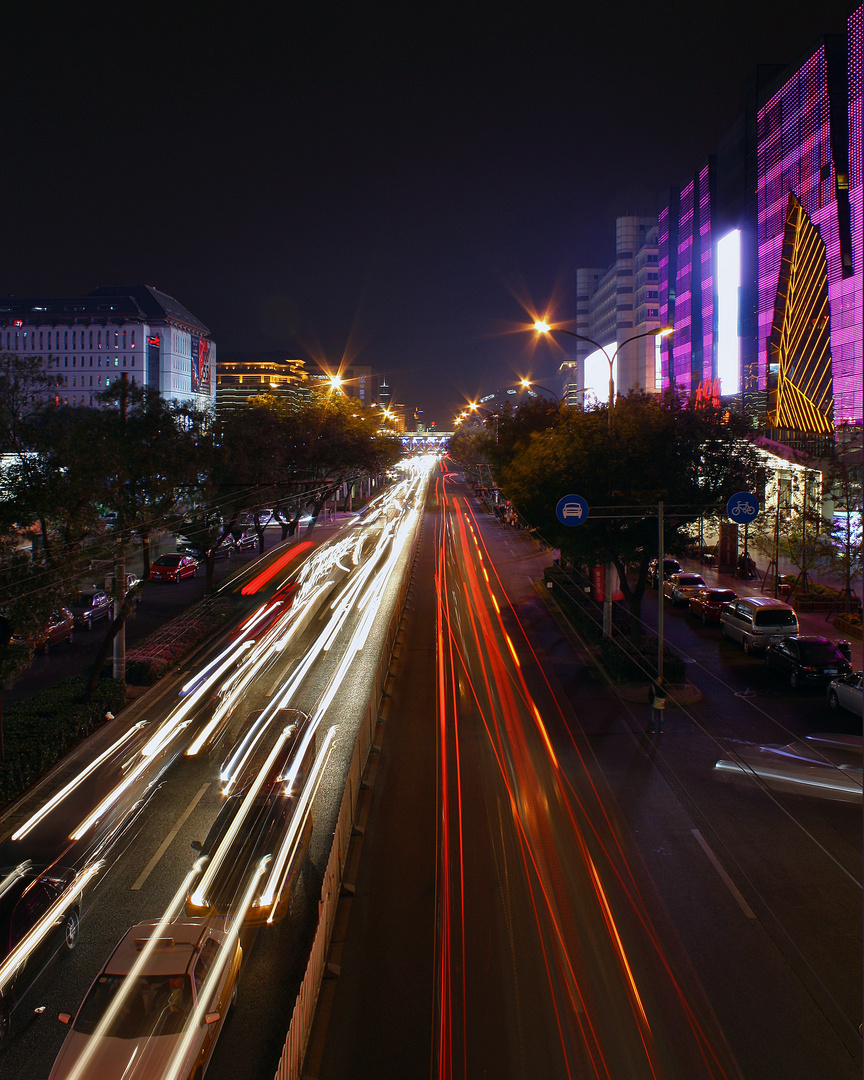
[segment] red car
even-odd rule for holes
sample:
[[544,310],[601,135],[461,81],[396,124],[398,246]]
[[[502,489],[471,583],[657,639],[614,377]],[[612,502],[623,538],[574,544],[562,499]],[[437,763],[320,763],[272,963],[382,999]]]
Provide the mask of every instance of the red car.
[[172,581],[178,583],[182,578],[196,576],[198,569],[198,562],[194,557],[178,552],[161,555],[151,566],[149,574],[149,580],[162,581]]
[[719,623],[723,606],[737,599],[736,593],[730,589],[714,588],[706,588],[700,590],[689,599],[689,609],[692,614],[699,616],[704,624],[710,621]]

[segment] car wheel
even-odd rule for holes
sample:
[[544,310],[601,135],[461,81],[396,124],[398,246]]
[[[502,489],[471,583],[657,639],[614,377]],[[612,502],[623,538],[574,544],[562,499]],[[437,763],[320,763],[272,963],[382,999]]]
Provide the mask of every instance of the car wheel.
[[92,619],[88,618],[84,622],[85,627],[88,632],[92,630]]
[[838,711],[840,707],[839,699],[835,691],[831,690],[828,698],[831,709],[835,711]]
[[228,1008],[229,1015],[232,1014],[237,1002],[238,994],[238,983],[236,977],[235,980]]
[[725,624],[721,622],[721,636],[724,638],[728,638],[727,628]]
[[793,691],[797,691],[800,687],[800,679],[798,673],[793,671],[790,676],[790,686]]
[[745,635],[742,641],[743,650],[746,655],[750,655],[751,651],[751,646],[748,640]]
[[71,646],[73,643],[74,637],[74,633],[71,629],[68,637],[67,640],[68,645]]
[[80,917],[77,909],[74,908],[67,913],[64,924],[64,943],[67,950],[72,951],[76,946],[78,941],[80,926]]
[[46,656],[50,653],[50,641],[46,640],[44,645],[42,651]]
[[707,616],[705,612],[704,611],[701,615],[701,621],[703,625],[707,625]]

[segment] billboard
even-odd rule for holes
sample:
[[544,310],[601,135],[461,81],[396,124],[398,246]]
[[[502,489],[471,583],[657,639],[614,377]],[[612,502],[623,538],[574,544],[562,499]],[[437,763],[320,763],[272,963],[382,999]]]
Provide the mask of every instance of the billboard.
[[199,393],[210,396],[211,390],[211,361],[212,343],[208,340],[195,335],[191,335],[191,389],[193,393]]

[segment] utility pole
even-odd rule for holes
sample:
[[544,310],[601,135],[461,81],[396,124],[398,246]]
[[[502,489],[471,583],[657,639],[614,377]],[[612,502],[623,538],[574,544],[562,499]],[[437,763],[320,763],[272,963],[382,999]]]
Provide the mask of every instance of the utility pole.
[[[115,620],[119,618],[125,599],[126,584],[125,537],[126,525],[123,493],[121,488],[118,510],[113,576],[113,616]],[[122,622],[113,642],[113,678],[125,683],[125,621]],[[125,431],[126,425],[129,387],[127,375],[124,371],[121,377],[120,416],[121,426],[121,441],[125,444]]]
[[664,645],[664,595],[663,590],[665,557],[664,524],[664,503],[661,499],[658,503],[658,661],[657,665],[658,671],[658,679],[662,679],[663,675]]

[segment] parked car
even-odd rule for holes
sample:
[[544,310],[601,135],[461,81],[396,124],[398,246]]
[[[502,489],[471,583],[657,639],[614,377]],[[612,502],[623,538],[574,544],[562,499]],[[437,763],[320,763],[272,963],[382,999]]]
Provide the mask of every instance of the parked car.
[[191,577],[197,574],[199,563],[193,556],[182,552],[175,552],[160,556],[152,563],[149,574],[149,580],[160,581],[171,581],[178,583],[185,577]]
[[736,748],[735,756],[718,760],[713,768],[716,779],[750,783],[761,781],[774,790],[855,804],[860,807],[862,802],[862,739],[861,735],[814,734],[784,746],[746,746]]
[[277,524],[271,508],[262,508],[255,511],[251,511],[244,514],[239,517],[237,524],[240,528],[246,530],[255,528],[255,519],[257,515],[259,525],[263,528],[272,523]]
[[41,630],[35,633],[28,635],[13,634],[13,642],[27,642],[37,651],[48,652],[51,646],[65,641],[72,645],[74,637],[75,616],[67,607],[61,607],[52,613]]
[[[200,562],[206,562],[209,555],[210,549],[205,549],[199,541],[190,539],[182,535],[177,535],[177,549],[182,553],[191,555]],[[229,560],[234,559],[235,549],[234,539],[230,534],[215,547],[215,559],[225,558]]]
[[252,529],[233,534],[233,538],[235,551],[240,552],[252,549],[256,547],[258,543],[257,533]]
[[[679,562],[675,558],[666,557],[664,561],[663,578],[667,579],[673,574],[681,572],[682,568]],[[647,584],[656,589],[659,583],[658,564],[658,559],[654,558],[649,565],[647,579]]]
[[[236,999],[242,949],[228,919],[201,920],[176,918],[162,930],[132,985],[125,979],[150,942],[159,922],[143,922],[132,927],[124,936],[93,983],[76,1016],[61,1012],[59,1020],[72,1026],[49,1073],[51,1080],[60,1080],[73,1074],[77,1062],[86,1051],[89,1057],[85,1074],[107,1080],[126,1076],[134,1060],[136,1077],[202,1077],[227,1016]],[[113,1001],[123,1002],[105,1031],[99,1025]],[[181,1061],[172,1061],[178,1050],[183,1055]]]
[[741,644],[745,653],[763,649],[770,643],[788,636],[797,635],[799,630],[797,616],[793,608],[784,602],[765,597],[740,598],[724,607],[721,613],[721,631],[724,636]]
[[808,686],[826,686],[834,677],[851,674],[851,666],[835,644],[822,636],[794,635],[768,645],[765,652],[766,665],[787,674],[793,691]]
[[696,573],[680,571],[671,575],[663,582],[663,596],[672,600],[673,604],[683,604],[688,603],[691,596],[697,591],[708,587],[703,577]]
[[[37,868],[26,862],[14,867],[0,868],[0,970],[15,949],[26,948],[26,937],[45,920],[50,908],[75,887],[77,876],[74,870],[57,866]],[[26,964],[38,972],[58,950],[71,951],[78,942],[80,915],[80,895],[52,923],[51,929],[33,954],[22,959],[20,966],[14,959],[15,970],[0,982],[0,1048],[8,1034],[16,987],[19,983]]]
[[862,714],[862,671],[830,680],[828,687],[828,701],[832,709],[837,710],[844,708],[861,718]]
[[719,623],[722,611],[725,605],[737,599],[737,595],[733,590],[727,589],[706,587],[698,590],[689,597],[689,612],[701,618],[702,623],[715,622]]
[[112,610],[112,600],[105,590],[94,587],[80,591],[78,601],[70,606],[75,618],[75,625],[82,626],[88,630],[92,629],[93,622],[109,616]]
[[[128,595],[131,590],[135,588],[141,583],[141,579],[135,574],[128,571],[125,575],[125,595]],[[106,591],[109,595],[113,594],[113,584],[114,576],[113,573],[106,576]],[[136,602],[140,603],[143,598],[140,588],[135,596]]]

